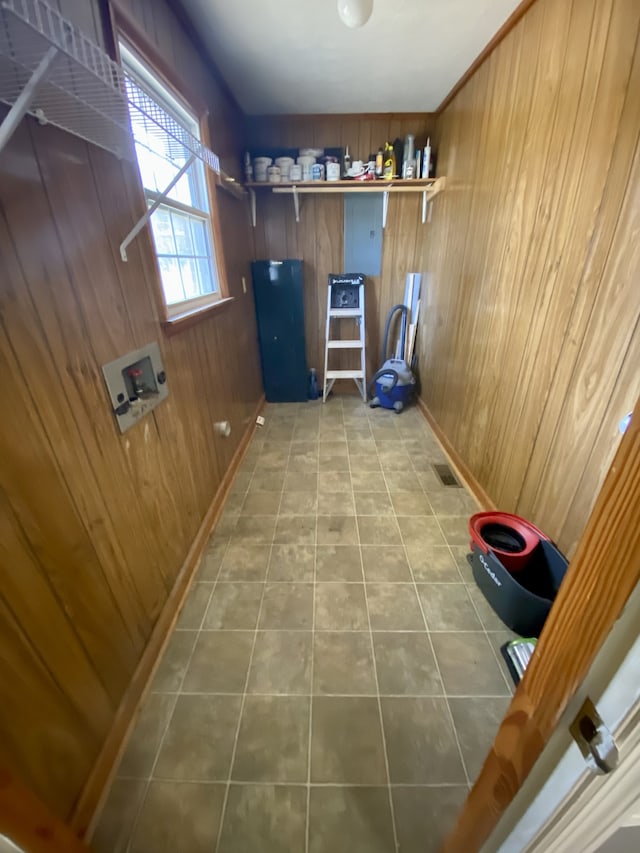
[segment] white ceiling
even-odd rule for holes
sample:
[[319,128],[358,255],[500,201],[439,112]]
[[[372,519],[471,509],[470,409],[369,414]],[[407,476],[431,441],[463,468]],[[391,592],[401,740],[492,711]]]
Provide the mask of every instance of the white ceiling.
[[338,18],[336,0],[181,0],[241,107],[249,114],[282,114],[434,111],[519,3],[519,0],[374,0],[373,14],[363,29],[348,29]]

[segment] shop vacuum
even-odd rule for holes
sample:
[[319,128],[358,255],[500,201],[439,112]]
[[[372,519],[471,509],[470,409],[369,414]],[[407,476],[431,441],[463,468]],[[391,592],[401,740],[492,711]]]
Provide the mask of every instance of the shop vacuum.
[[382,407],[400,413],[410,401],[415,390],[416,380],[411,368],[403,358],[387,358],[389,332],[393,318],[398,311],[402,312],[401,327],[400,352],[404,354],[405,350],[407,319],[407,305],[399,304],[392,308],[386,320],[382,350],[384,362],[381,368],[373,376],[368,389],[372,398],[369,404],[371,408]]

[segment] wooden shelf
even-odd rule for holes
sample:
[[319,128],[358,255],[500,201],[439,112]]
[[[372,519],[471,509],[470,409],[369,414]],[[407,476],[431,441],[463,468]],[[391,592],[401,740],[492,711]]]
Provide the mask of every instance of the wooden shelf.
[[422,211],[422,223],[426,223],[428,202],[445,189],[446,177],[438,178],[407,180],[397,179],[389,181],[380,180],[369,181],[344,180],[331,182],[323,181],[275,183],[263,182],[250,182],[244,185],[251,196],[252,224],[256,227],[256,211],[255,190],[268,190],[275,194],[293,194],[296,222],[299,222],[299,195],[308,194],[383,193],[383,227],[386,227],[389,193],[422,193],[423,198]]
[[442,178],[432,178],[423,180],[405,180],[397,179],[389,181],[382,180],[370,181],[345,180],[333,181],[281,182],[277,183],[261,182],[252,182],[244,184],[247,189],[268,189],[275,193],[290,193],[295,189],[301,193],[321,193],[368,192],[422,192],[436,186]]
[[248,195],[243,185],[230,176],[225,171],[221,170],[218,182],[218,186],[239,200],[243,199]]

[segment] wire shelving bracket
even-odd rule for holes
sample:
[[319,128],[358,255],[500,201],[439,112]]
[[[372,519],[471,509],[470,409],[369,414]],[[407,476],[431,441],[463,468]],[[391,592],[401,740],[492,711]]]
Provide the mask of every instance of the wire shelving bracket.
[[[169,115],[100,48],[44,0],[0,0],[0,100],[11,108],[0,125],[0,154],[25,114],[32,115],[43,124],[49,123],[123,158],[136,162],[132,122],[143,122],[147,136],[162,138],[168,156],[180,169],[176,177],[162,194],[160,202],[197,157],[219,175],[220,166],[218,157]],[[150,214],[147,210],[121,245],[121,254],[126,260],[126,247],[148,221]]]

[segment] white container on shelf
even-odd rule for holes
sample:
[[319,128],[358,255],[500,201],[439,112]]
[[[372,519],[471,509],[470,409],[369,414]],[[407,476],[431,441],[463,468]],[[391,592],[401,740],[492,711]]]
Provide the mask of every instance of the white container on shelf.
[[273,161],[272,158],[266,157],[259,157],[254,159],[254,177],[257,182],[267,182],[267,169],[271,166]]
[[312,167],[316,162],[316,157],[309,155],[302,155],[297,158],[297,164],[302,167],[302,181],[311,181],[312,177],[311,172]]
[[326,165],[326,177],[327,181],[339,181],[341,172],[340,163],[336,161],[329,161]]
[[294,166],[294,159],[290,157],[280,157],[275,159],[275,165],[279,167],[281,175],[282,180],[287,181],[289,178],[290,169],[293,164]]

